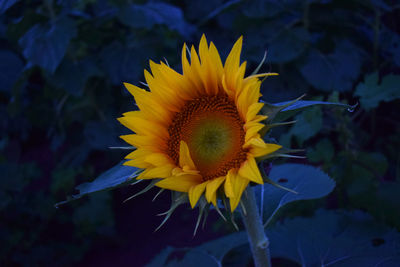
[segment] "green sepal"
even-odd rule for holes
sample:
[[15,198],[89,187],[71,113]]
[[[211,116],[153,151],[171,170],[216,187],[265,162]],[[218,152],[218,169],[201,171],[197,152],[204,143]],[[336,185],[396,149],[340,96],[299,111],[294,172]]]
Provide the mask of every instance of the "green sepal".
[[[132,199],[138,196],[143,194],[144,193],[145,193],[154,187],[156,183],[160,181],[160,179],[152,179],[150,183],[143,189],[137,193],[129,197],[123,201],[123,203],[127,202],[127,201]],[[138,180],[137,181],[137,182],[133,184],[135,184],[144,180]]]
[[188,196],[187,193],[184,193],[175,191],[171,191],[171,205],[170,209],[165,212],[158,214],[158,216],[165,216],[164,220],[161,223],[155,230],[154,232],[158,231],[167,221],[175,210],[175,209],[181,205],[189,202]]

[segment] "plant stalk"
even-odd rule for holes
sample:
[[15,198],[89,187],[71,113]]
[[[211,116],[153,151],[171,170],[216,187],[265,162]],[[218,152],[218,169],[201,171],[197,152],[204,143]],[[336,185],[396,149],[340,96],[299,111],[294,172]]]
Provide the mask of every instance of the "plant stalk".
[[241,200],[242,204],[241,211],[242,218],[246,228],[251,249],[254,261],[255,267],[270,267],[271,265],[269,246],[269,241],[265,233],[263,225],[256,202],[254,191],[249,185],[243,195]]

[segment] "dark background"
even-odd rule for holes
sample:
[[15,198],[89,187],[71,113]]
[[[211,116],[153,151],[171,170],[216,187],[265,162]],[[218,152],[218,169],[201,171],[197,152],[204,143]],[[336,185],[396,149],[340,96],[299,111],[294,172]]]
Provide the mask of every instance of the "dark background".
[[0,7],[0,229],[0,266],[88,266],[143,266],[165,246],[193,246],[233,231],[232,225],[225,224],[212,211],[205,229],[192,236],[197,214],[187,206],[179,208],[160,231],[153,233],[163,218],[155,215],[168,210],[170,203],[169,193],[164,193],[154,202],[155,189],[123,205],[123,201],[144,186],[131,186],[96,194],[71,202],[56,209],[54,204],[75,193],[74,186],[91,180],[120,161],[127,153],[122,150],[109,150],[110,146],[125,145],[117,136],[128,133],[116,120],[123,112],[135,109],[133,99],[122,86],[122,81],[137,85],[144,80],[143,69],[148,67],[148,60],[161,61],[165,57],[173,68],[180,71],[180,54],[183,43],[198,45],[202,32],[217,45],[223,60],[239,36],[244,36],[242,60],[248,60],[248,75],[255,69],[267,50],[267,59],[261,71],[279,72],[280,76],[267,79],[262,86],[263,100],[271,103],[293,99],[307,92],[307,99],[359,104],[353,113],[342,109],[314,107],[298,115],[296,126],[274,130],[273,135],[278,142],[288,147],[306,149],[307,162],[321,168],[337,182],[336,190],[322,200],[301,202],[289,205],[278,217],[309,216],[318,208],[354,210],[360,209],[370,214],[377,221],[400,230],[400,133],[399,129],[400,67],[400,2],[393,0],[350,1],[320,0],[253,1],[223,0],[149,1],[101,0],[68,1],[0,0]]

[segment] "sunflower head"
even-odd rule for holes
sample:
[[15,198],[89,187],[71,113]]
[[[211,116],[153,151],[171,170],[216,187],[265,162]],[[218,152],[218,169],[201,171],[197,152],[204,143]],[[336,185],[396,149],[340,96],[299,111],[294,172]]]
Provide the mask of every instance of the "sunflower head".
[[217,196],[229,199],[231,212],[235,210],[247,185],[251,182],[262,184],[263,180],[257,165],[257,159],[278,150],[281,146],[264,142],[259,132],[265,125],[261,122],[268,117],[258,114],[264,104],[259,102],[261,81],[259,78],[277,74],[267,73],[245,77],[246,62],[240,63],[240,54],[242,46],[242,36],[237,41],[223,64],[215,45],[207,42],[205,35],[201,38],[198,53],[192,45],[188,54],[186,44],[182,50],[182,74],[178,73],[162,62],[158,64],[150,61],[151,73],[145,70],[144,74],[149,91],[125,82],[126,87],[134,97],[139,110],[125,113],[118,120],[135,133],[120,137],[137,149],[126,156],[125,164],[144,169],[137,179],[156,179],[155,186],[165,189],[187,193],[190,204],[193,208],[201,197],[205,196],[207,202],[217,205]]

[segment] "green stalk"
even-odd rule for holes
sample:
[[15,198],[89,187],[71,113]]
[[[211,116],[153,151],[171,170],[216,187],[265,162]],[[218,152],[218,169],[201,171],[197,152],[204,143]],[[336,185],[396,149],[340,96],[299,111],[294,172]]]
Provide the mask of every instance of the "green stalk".
[[246,228],[251,249],[254,261],[255,267],[270,267],[271,265],[269,246],[269,241],[265,233],[263,225],[256,202],[254,191],[249,185],[243,195],[241,200],[242,204],[241,211],[242,218]]

